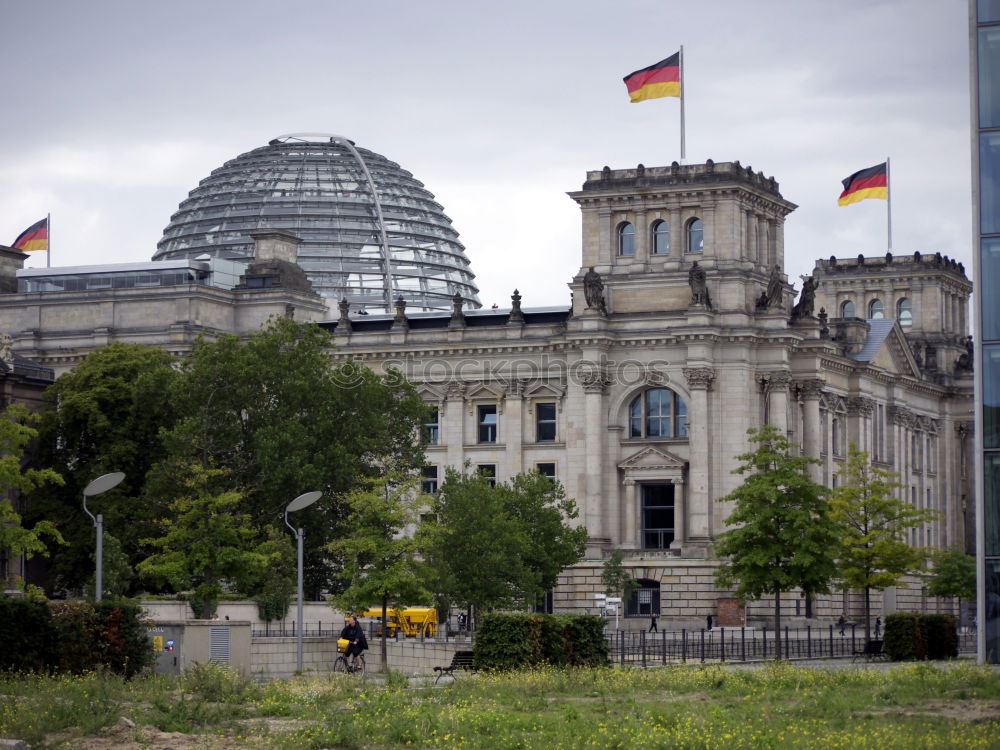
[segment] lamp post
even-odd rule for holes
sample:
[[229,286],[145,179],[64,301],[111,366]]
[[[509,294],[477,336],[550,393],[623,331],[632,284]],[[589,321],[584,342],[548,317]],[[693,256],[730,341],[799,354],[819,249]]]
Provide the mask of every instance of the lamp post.
[[288,522],[288,513],[306,508],[320,498],[323,492],[317,491],[302,493],[287,505],[285,510],[284,517],[285,523],[296,536],[297,542],[297,621],[296,644],[297,672],[301,673],[303,669],[303,580],[303,540],[304,536],[302,527],[295,529]]
[[87,498],[96,495],[103,493],[117,486],[124,479],[125,474],[121,472],[112,472],[101,476],[90,482],[83,490],[83,508],[86,514],[91,518],[95,526],[96,546],[95,599],[98,603],[102,600],[103,586],[103,515],[97,513],[96,517],[87,509]]

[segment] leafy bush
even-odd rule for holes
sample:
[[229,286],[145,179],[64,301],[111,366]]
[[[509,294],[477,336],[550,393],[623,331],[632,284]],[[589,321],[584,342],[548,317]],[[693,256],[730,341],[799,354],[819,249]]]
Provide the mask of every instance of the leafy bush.
[[958,641],[954,618],[949,615],[922,615],[915,613],[893,613],[886,618],[884,649],[891,659],[898,661],[955,658],[958,653]]
[[917,616],[912,613],[893,613],[885,617],[884,650],[892,660],[897,661],[911,660],[918,658],[916,649],[918,626]]
[[44,603],[20,598],[0,597],[0,642],[5,646],[0,652],[0,671],[48,671],[80,673],[102,667],[130,678],[151,664],[155,657],[150,647],[146,624],[142,618],[140,606],[132,602],[104,602],[97,604],[82,602]]
[[958,654],[958,641],[956,624],[952,615],[942,614],[931,614],[921,616],[920,620],[928,659],[937,659],[956,658]]
[[62,602],[49,604],[59,640],[56,668],[61,671],[79,673],[102,666],[116,673],[131,677],[152,664],[155,658],[149,643],[147,624],[143,619],[141,607],[137,603],[126,601],[93,603],[79,602]]
[[51,665],[49,657],[56,641],[55,633],[47,603],[23,598],[0,595],[0,642],[3,646],[0,650],[0,672],[47,671]]
[[478,668],[503,670],[542,664],[561,666],[595,666],[607,664],[608,650],[603,634],[604,623],[600,618],[591,615],[491,614],[481,619],[474,648],[474,662]]

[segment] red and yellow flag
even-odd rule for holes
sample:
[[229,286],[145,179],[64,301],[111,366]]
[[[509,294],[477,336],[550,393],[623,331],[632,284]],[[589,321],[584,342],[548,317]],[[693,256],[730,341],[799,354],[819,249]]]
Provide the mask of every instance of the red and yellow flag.
[[844,188],[838,200],[838,205],[845,206],[866,199],[888,199],[888,178],[887,161],[878,165],[858,171],[842,181]]
[[48,218],[45,218],[32,225],[18,236],[11,247],[25,252],[29,252],[48,249]]
[[678,52],[668,58],[646,68],[634,72],[624,77],[625,83],[632,103],[636,103],[644,100],[663,97],[681,97],[680,66],[680,57]]

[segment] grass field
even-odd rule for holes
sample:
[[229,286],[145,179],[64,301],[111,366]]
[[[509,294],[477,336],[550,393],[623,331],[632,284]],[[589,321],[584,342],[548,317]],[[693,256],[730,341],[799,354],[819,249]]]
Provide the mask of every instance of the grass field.
[[180,748],[387,748],[391,747],[550,748],[780,748],[853,749],[1000,748],[1000,671],[965,663],[943,665],[911,664],[882,669],[824,669],[779,663],[751,669],[686,666],[641,670],[541,670],[511,674],[463,675],[447,687],[419,686],[395,674],[383,681],[307,676],[259,685],[213,665],[198,668],[179,678],[152,676],[127,682],[108,675],[0,678],[0,737],[25,739],[34,748],[134,749]]

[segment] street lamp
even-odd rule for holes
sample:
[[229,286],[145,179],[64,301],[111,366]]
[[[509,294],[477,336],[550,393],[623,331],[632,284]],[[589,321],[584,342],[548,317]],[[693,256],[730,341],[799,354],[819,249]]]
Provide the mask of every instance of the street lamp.
[[102,600],[103,578],[103,515],[99,513],[96,517],[87,509],[87,497],[103,493],[117,486],[124,479],[125,474],[121,472],[112,472],[101,476],[90,482],[83,490],[83,509],[94,523],[96,532],[96,563],[95,586],[95,599],[98,603]]
[[284,517],[285,523],[296,536],[297,542],[297,641],[296,646],[297,670],[300,674],[303,670],[303,540],[304,536],[302,527],[295,529],[288,522],[288,513],[306,508],[321,497],[322,492],[318,491],[302,493],[287,505],[285,510]]

